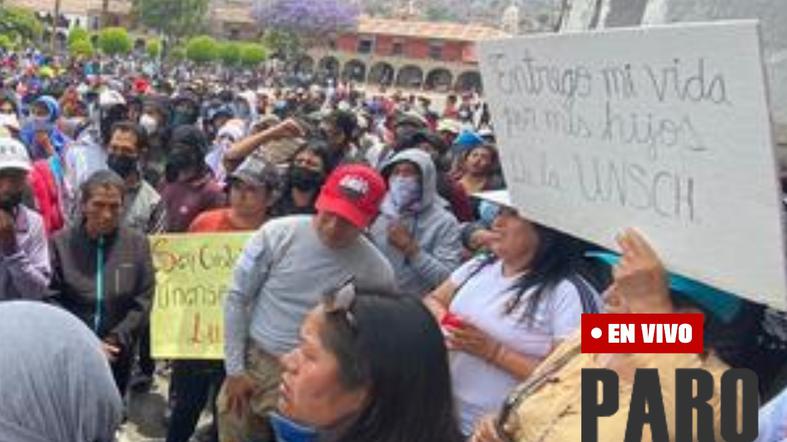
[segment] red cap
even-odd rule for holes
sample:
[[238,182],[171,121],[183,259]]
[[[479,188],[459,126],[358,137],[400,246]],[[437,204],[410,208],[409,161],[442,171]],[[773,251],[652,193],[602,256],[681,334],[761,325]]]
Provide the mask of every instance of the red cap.
[[384,178],[375,170],[365,165],[353,164],[339,167],[329,176],[316,202],[317,210],[335,214],[347,220],[360,229],[366,229],[378,213],[380,205],[386,192],[386,184]]
[[134,80],[134,90],[139,94],[143,94],[147,93],[149,86],[150,86],[148,82],[143,78],[138,78]]

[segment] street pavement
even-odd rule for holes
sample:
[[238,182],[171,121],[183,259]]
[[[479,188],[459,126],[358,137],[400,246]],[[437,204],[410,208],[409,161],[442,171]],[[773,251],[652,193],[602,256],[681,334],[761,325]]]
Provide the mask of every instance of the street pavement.
[[[154,384],[148,393],[129,393],[128,406],[128,420],[123,426],[118,436],[117,442],[164,442],[166,438],[166,429],[165,414],[167,406],[167,393],[169,386],[169,377],[157,371]],[[205,427],[210,421],[210,413],[203,413],[198,427]]]

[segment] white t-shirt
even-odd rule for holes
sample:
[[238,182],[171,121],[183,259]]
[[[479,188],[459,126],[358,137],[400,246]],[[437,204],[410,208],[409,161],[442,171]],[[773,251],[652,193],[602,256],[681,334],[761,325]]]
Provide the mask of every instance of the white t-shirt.
[[[516,294],[511,288],[520,275],[508,278],[503,275],[502,264],[499,260],[486,266],[473,275],[486,257],[470,260],[451,275],[451,282],[460,287],[449,307],[449,311],[475,326],[509,349],[534,358],[542,359],[551,351],[556,340],[565,339],[578,328],[583,310],[579,291],[571,281],[563,280],[550,292],[542,296],[532,318],[524,318],[529,298],[534,293],[532,289],[523,295],[518,307],[510,314],[505,313],[508,301]],[[462,432],[466,435],[471,434],[477,421],[486,414],[498,411],[507,396],[520,382],[514,376],[476,356],[456,351],[451,354],[451,369],[453,389],[459,410]]]

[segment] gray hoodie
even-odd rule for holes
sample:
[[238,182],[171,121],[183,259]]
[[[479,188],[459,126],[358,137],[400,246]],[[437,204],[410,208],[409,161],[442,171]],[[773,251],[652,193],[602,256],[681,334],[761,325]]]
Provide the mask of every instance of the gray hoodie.
[[[415,214],[398,214],[389,194],[385,198],[380,215],[371,228],[371,237],[375,244],[389,260],[394,269],[398,286],[404,293],[419,296],[426,295],[449,277],[452,272],[461,264],[462,247],[460,237],[460,225],[452,213],[445,209],[437,192],[435,167],[429,154],[419,149],[407,149],[395,155],[383,166],[383,173],[387,178],[395,164],[407,161],[416,164],[422,173],[422,192],[420,208]],[[411,260],[406,259],[400,251],[388,242],[388,227],[397,220],[404,225],[412,234],[420,246],[420,252]]]
[[111,442],[122,418],[122,401],[114,382],[110,368],[99,341],[81,321],[64,310],[38,302],[20,301],[0,302],[0,336],[4,337],[0,351],[0,441],[17,442]]

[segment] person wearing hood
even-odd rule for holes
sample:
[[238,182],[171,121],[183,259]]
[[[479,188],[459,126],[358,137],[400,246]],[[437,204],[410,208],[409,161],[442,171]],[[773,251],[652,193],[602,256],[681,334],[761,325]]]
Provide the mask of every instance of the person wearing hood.
[[256,94],[251,91],[245,91],[238,94],[235,98],[233,105],[234,114],[239,118],[248,123],[257,119],[257,101]]
[[446,208],[437,191],[437,172],[429,154],[419,149],[408,149],[395,155],[383,169],[383,175],[388,179],[389,189],[381,207],[381,214],[371,227],[371,239],[389,260],[394,268],[398,286],[403,292],[420,296],[426,295],[450,275],[461,263],[462,247],[459,234],[460,228],[458,221]]
[[0,300],[13,299],[44,299],[51,272],[46,234],[43,221],[40,215],[22,204],[23,195],[26,189],[27,177],[32,168],[26,149],[19,141],[4,136],[0,141]]
[[81,186],[80,193],[82,219],[79,223],[58,233],[51,241],[52,278],[50,284],[50,299],[82,320],[102,342],[103,351],[112,368],[116,383],[121,395],[125,394],[132,368],[134,351],[139,334],[148,322],[155,286],[154,269],[148,240],[144,234],[122,226],[121,221],[125,182],[113,172],[104,170],[95,173]]
[[27,147],[33,161],[44,159],[48,159],[56,154],[61,155],[68,141],[61,131],[56,127],[56,123],[60,115],[60,109],[59,105],[55,99],[49,96],[43,96],[34,101],[31,107],[31,116],[21,129],[20,137]]
[[112,442],[122,419],[122,400],[113,382],[111,372],[101,349],[101,344],[77,318],[53,306],[34,302],[14,301],[0,304],[0,332],[5,340],[0,349],[0,392],[0,440],[18,442],[75,441]]
[[451,165],[448,156],[448,146],[440,136],[429,130],[421,130],[416,132],[400,144],[401,150],[412,148],[421,149],[430,155],[435,165],[437,172],[437,187],[439,195],[449,203],[447,207],[457,218],[462,223],[473,221],[474,215],[470,199],[462,186],[454,180],[450,173]]
[[60,106],[51,96],[43,96],[36,100],[31,107],[32,116],[23,127],[20,136],[27,146],[30,155],[33,159],[33,164],[29,179],[36,206],[43,217],[47,234],[51,234],[63,227],[68,207],[66,202],[69,198],[70,190],[67,180],[67,171],[64,159],[66,151],[65,146],[71,141],[57,128],[57,123],[60,117]]
[[232,145],[244,138],[246,134],[245,123],[242,119],[233,119],[228,121],[220,127],[218,131],[210,151],[205,158],[206,163],[208,164],[218,182],[223,183],[227,175],[223,160],[226,153]]
[[161,192],[162,199],[165,203],[167,216],[166,228],[167,232],[185,232],[193,220],[204,211],[219,208],[225,205],[226,196],[224,191],[216,181],[205,160],[207,152],[207,141],[203,133],[194,126],[180,126],[173,131],[171,139],[171,147],[166,167],[166,183]]

